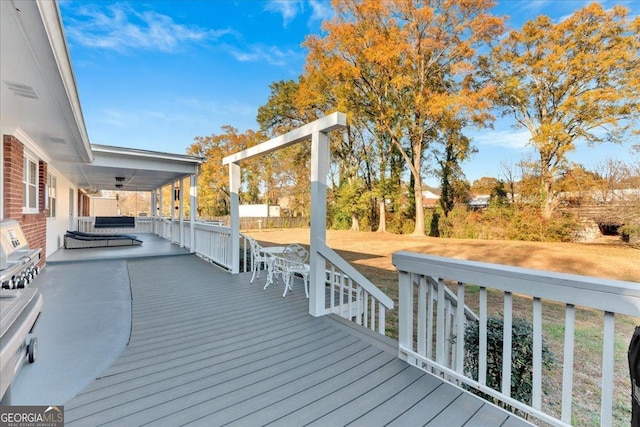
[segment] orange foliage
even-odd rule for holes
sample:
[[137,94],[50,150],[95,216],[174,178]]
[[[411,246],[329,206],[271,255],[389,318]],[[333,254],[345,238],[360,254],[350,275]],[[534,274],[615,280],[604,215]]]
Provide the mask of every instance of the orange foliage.
[[499,88],[499,99],[505,113],[514,117],[519,125],[530,130],[532,144],[540,153],[540,190],[544,216],[548,218],[552,214],[554,199],[554,183],[565,162],[567,152],[574,150],[576,141],[581,140],[591,143],[620,140],[639,117],[640,105],[640,18],[627,19],[627,9],[617,6],[605,11],[599,3],[592,3],[561,22],[555,23],[546,15],[525,23],[521,31],[512,31],[483,63],[488,76]]
[[335,17],[323,25],[324,37],[310,36],[304,43],[309,50],[304,77],[305,84],[313,88],[307,92],[324,93],[330,92],[335,106],[339,106],[368,124],[399,149],[416,182],[416,234],[424,234],[424,218],[422,214],[421,179],[424,153],[436,134],[448,132],[447,124],[471,123],[482,124],[491,118],[489,111],[494,90],[493,86],[480,87],[474,78],[476,49],[480,44],[489,42],[502,34],[502,19],[486,13],[495,3],[491,0],[434,0],[428,1],[406,0],[333,0]]

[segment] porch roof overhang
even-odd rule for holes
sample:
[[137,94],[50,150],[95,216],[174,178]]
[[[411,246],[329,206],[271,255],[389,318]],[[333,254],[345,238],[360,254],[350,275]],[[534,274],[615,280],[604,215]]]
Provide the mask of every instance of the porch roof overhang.
[[57,3],[49,1],[0,1],[0,113],[1,130],[3,135],[13,135],[35,154],[49,163],[54,163],[58,161],[87,163],[92,161],[92,155],[78,94],[75,79]]
[[[150,191],[187,176],[197,174],[202,159],[197,157],[91,144],[85,125],[75,78],[58,6],[55,1],[11,1],[0,1],[0,130],[2,134],[15,136],[33,155],[46,162],[79,188],[93,190]],[[116,182],[115,177],[123,177],[122,181]]]
[[94,159],[91,164],[72,163],[59,165],[59,168],[64,169],[65,175],[74,181],[81,188],[92,190],[147,191],[151,191],[177,181],[187,176],[196,175],[204,159],[199,157],[103,145],[92,144],[91,147]]

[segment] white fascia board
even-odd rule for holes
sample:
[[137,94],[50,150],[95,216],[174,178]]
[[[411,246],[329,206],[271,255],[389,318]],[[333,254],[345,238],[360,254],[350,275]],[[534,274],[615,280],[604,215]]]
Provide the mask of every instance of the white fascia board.
[[189,162],[182,160],[158,157],[152,157],[130,156],[119,154],[99,152],[94,152],[94,160],[90,166],[114,168],[122,168],[136,170],[142,170],[159,171],[183,174],[197,174],[200,162]]
[[2,129],[2,133],[6,135],[12,135],[22,143],[26,149],[39,159],[49,164],[51,161],[50,157],[44,152],[40,146],[36,144],[33,140],[25,131],[18,127],[11,129]]
[[160,152],[145,150],[103,145],[93,144],[91,146],[93,153],[98,154],[121,156],[149,160],[164,160],[181,163],[199,164],[203,163],[205,159],[200,157],[178,154]]
[[76,147],[84,161],[90,163],[93,159],[87,131],[77,90],[76,80],[71,62],[67,43],[63,27],[57,2],[53,1],[37,0],[37,6],[41,16],[59,72],[61,80],[66,92],[70,108],[75,120],[75,128],[78,133],[79,140],[76,140]]
[[254,157],[267,154],[310,138],[314,132],[323,132],[327,133],[346,126],[346,116],[344,113],[336,112],[295,129],[287,133],[237,153],[224,157],[222,162],[224,166],[231,163],[236,163]]

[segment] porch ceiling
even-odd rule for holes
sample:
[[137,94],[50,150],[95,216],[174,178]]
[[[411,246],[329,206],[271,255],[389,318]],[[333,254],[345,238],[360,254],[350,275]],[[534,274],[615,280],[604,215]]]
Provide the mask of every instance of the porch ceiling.
[[82,188],[96,190],[146,191],[150,191],[176,181],[186,176],[196,174],[203,159],[198,157],[100,145],[91,145],[94,160],[91,164],[67,163],[59,164],[58,169]]

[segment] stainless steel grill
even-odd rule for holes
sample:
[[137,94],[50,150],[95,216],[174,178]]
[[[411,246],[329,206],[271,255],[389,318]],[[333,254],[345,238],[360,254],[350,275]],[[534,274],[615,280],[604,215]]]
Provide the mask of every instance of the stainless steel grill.
[[0,404],[5,405],[11,404],[11,385],[26,359],[31,363],[35,362],[37,351],[37,339],[31,335],[41,309],[43,297],[37,289],[26,288],[39,272],[37,264],[40,258],[41,248],[30,249],[20,225],[16,220],[2,220],[0,224],[0,384]]
[[25,288],[39,272],[37,264],[40,259],[41,248],[29,248],[27,240],[18,221],[12,219],[0,221],[0,242],[1,246],[0,255],[0,281],[2,289],[8,289]]

